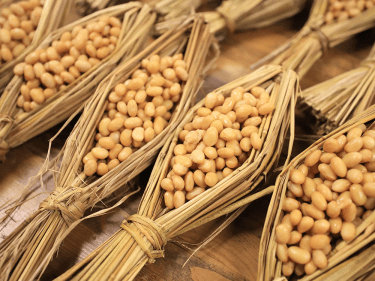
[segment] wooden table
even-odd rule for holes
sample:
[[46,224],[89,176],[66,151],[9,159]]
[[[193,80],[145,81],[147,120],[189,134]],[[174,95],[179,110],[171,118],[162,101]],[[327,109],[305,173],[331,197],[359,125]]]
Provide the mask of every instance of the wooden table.
[[[219,220],[189,232],[166,245],[165,259],[159,259],[156,263],[145,266],[135,280],[192,280],[196,281],[227,280],[255,280],[257,275],[257,265],[259,244],[270,197],[270,195],[253,203],[230,225],[205,247],[191,257],[184,267],[182,267],[190,256],[197,243],[201,242],[224,220]],[[296,33],[302,26],[308,15],[308,9],[299,15],[264,29],[231,34],[225,41],[221,42],[221,56],[214,71],[212,71],[204,86],[205,93],[249,72],[248,66],[264,56]],[[53,259],[41,280],[52,280],[88,254],[115,232],[125,215],[135,213],[142,193],[140,193],[130,199],[114,212],[98,218],[85,221],[78,226],[67,238],[60,249],[58,256]],[[17,195],[27,182],[29,177],[35,175],[45,160],[49,139],[59,130],[58,126],[7,153],[7,162],[0,164],[0,205],[8,202]],[[300,84],[303,89],[356,67],[368,54],[375,37],[374,30],[364,33],[332,50],[328,51],[320,61],[316,63]],[[1,238],[9,234],[24,219],[38,208],[39,203],[46,197],[46,193],[42,193],[24,204],[5,228],[1,229]],[[51,156],[55,156],[62,147],[74,124],[70,124],[52,144]],[[309,145],[305,142],[296,142],[294,151],[295,155]],[[309,133],[303,122],[299,122],[299,133]],[[54,187],[49,183],[46,190],[51,191]],[[43,188],[37,190],[37,193],[45,192]],[[145,176],[149,175],[150,170],[144,172]]]

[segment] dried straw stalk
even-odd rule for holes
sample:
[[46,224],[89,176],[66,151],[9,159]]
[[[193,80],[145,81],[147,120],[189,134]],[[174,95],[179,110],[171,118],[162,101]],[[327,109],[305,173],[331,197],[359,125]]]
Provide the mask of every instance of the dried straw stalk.
[[[226,0],[214,11],[203,12],[206,21],[210,23],[210,31],[218,37],[223,39],[225,34],[229,31],[231,33],[237,30],[245,30],[267,26],[281,20],[292,16],[299,12],[304,6],[306,0],[245,0]],[[155,27],[158,32],[162,32],[174,25],[178,24],[178,18],[171,17],[169,21],[167,17],[164,22],[157,23]]]
[[[0,92],[2,92],[9,82],[14,76],[13,71],[14,66],[19,63],[23,61],[26,56],[37,48],[38,46],[47,35],[61,26],[65,17],[66,13],[70,11],[71,7],[75,0],[45,0],[44,2],[43,11],[35,33],[33,40],[29,46],[24,50],[22,54],[13,60],[4,64],[0,66],[0,73],[2,74],[0,78]],[[17,1],[6,0],[0,1],[0,9],[9,5]]]
[[[190,17],[177,28],[165,34],[151,44],[135,57],[123,63],[99,85],[94,95],[87,103],[82,114],[59,155],[52,161],[46,164],[34,180],[50,171],[54,177],[55,189],[47,199],[41,203],[39,210],[30,217],[6,238],[0,245],[0,280],[33,280],[41,275],[63,240],[77,224],[81,222],[84,212],[124,185],[152,163],[160,148],[188,111],[203,81],[202,75],[206,67],[210,67],[217,57],[217,51],[212,58],[208,56],[210,48],[216,44],[207,26],[200,17]],[[189,75],[179,102],[167,127],[152,141],[134,153],[125,161],[101,177],[96,176],[84,177],[82,159],[92,148],[97,127],[105,110],[108,97],[115,85],[122,83],[140,66],[142,60],[154,54],[165,55],[172,55],[183,52]],[[128,194],[112,208],[95,213],[89,217],[101,215],[125,201],[133,192],[128,188]]]
[[329,132],[345,123],[349,119],[367,109],[373,102],[375,91],[375,44],[368,57],[362,62],[358,68],[351,70],[329,80],[309,88],[303,91],[303,95],[301,103],[309,106],[313,114],[317,119],[316,130],[321,134]]
[[[321,149],[325,140],[331,137],[335,138],[362,124],[375,121],[375,106],[371,106],[370,108],[360,114],[355,116],[342,126],[317,141],[303,152],[293,159],[277,178],[274,192],[270,203],[261,240],[258,269],[258,280],[287,280],[282,276],[281,269],[282,262],[278,261],[276,255],[276,248],[277,244],[275,236],[275,230],[283,216],[282,206],[286,196],[287,187],[290,171],[295,168],[304,163],[305,158],[313,151],[317,149]],[[364,220],[362,224],[357,227],[356,238],[349,243],[342,242],[332,250],[333,255],[330,255],[328,259],[328,266],[322,270],[318,270],[314,273],[306,276],[299,280],[307,281],[314,280],[356,280],[356,278],[350,278],[350,275],[363,274],[361,270],[365,268],[368,270],[373,269],[373,265],[368,269],[366,260],[370,257],[369,252],[364,253],[357,258],[356,256],[350,258],[345,264],[345,269],[340,264],[366,245],[375,240],[374,228],[375,212],[371,216]],[[351,266],[352,272],[346,270],[347,266]],[[369,128],[370,129],[375,129],[375,122]],[[375,256],[372,251],[371,256]],[[348,273],[343,276],[343,272]]]
[[260,128],[263,145],[260,150],[252,150],[248,160],[231,174],[218,183],[195,198],[176,209],[170,210],[164,206],[164,191],[160,185],[161,180],[165,177],[169,170],[170,161],[173,155],[173,150],[178,141],[178,136],[184,125],[192,120],[198,109],[204,106],[204,99],[191,109],[165,144],[155,163],[152,173],[139,207],[138,214],[129,217],[121,224],[121,229],[84,260],[55,280],[133,280],[137,274],[147,262],[154,262],[156,258],[164,257],[164,246],[170,239],[191,229],[195,228],[220,216],[228,214],[249,203],[257,197],[255,190],[270,170],[280,153],[290,121],[293,125],[295,97],[299,89],[297,75],[292,71],[285,71],[279,66],[270,66],[263,67],[216,90],[213,93],[229,96],[232,90],[242,85],[246,91],[255,86],[265,87],[271,96],[271,101],[276,105],[276,110],[264,118]]
[[78,78],[64,90],[58,92],[52,97],[29,112],[25,112],[17,107],[16,103],[24,77],[22,76],[15,76],[5,90],[0,100],[0,160],[4,161],[8,150],[21,144],[67,119],[74,113],[83,106],[84,102],[93,94],[98,83],[116,67],[119,61],[128,59],[137,54],[142,45],[148,37],[149,32],[156,18],[156,14],[152,11],[148,5],[144,5],[138,2],[133,2],[125,4],[99,11],[59,29],[49,35],[39,46],[39,48],[46,48],[50,46],[51,42],[59,38],[66,31],[70,31],[77,25],[84,25],[91,22],[96,21],[102,16],[116,16],[122,18],[122,27],[120,36],[115,49],[111,54]]
[[251,66],[252,69],[256,68],[265,63],[272,63],[281,65],[286,69],[292,69],[296,71],[300,77],[304,76],[310,68],[323,54],[326,50],[335,46],[347,40],[357,34],[363,31],[371,28],[375,26],[375,7],[362,12],[360,15],[353,18],[328,24],[325,22],[324,18],[327,11],[329,0],[314,0],[311,10],[309,18],[304,27],[294,37],[274,51],[256,63]]
[[[178,18],[189,14],[200,6],[201,6],[202,2],[201,0],[192,0],[188,1],[180,0],[144,0],[141,2],[145,2],[154,8],[157,13],[158,13],[159,17],[158,21],[164,21]],[[81,14],[88,14],[93,12],[110,6],[115,5],[118,0],[75,0],[76,6]],[[177,20],[181,21],[181,18]],[[171,29],[170,25],[168,29]]]
[[211,32],[215,34],[221,33],[225,31],[231,32],[252,29],[267,26],[286,18],[290,17],[301,11],[305,4],[305,0],[258,0],[254,1],[228,0],[222,3],[216,10],[216,11],[204,13],[205,18],[211,25]]
[[160,22],[178,18],[179,17],[190,13],[196,10],[200,6],[202,5],[202,1],[200,0],[185,1],[181,0],[178,1],[174,0],[153,0],[148,2],[155,10],[158,13],[159,17],[158,21]]

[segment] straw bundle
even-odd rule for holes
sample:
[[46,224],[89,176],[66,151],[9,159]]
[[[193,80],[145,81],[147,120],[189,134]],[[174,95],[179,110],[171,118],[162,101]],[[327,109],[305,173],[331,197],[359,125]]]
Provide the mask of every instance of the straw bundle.
[[[280,1],[274,0],[260,0],[254,1],[250,0],[246,1],[236,0],[226,0],[214,11],[203,12],[206,21],[210,23],[210,29],[213,34],[222,39],[226,32],[232,32],[267,26],[281,20],[292,16],[299,12],[304,7],[305,1],[303,0],[284,0]],[[166,17],[164,21],[158,23],[155,27],[158,32],[162,32],[174,25],[178,24],[178,19],[176,14],[175,17]]]
[[[30,44],[16,57],[10,61],[2,63],[0,58],[0,72],[2,73],[2,77],[0,79],[0,91],[1,93],[14,75],[12,70],[16,64],[24,60],[25,57],[31,52],[37,48],[37,47],[45,37],[53,31],[60,27],[65,17],[66,13],[70,10],[73,0],[62,1],[48,0],[43,1],[39,1],[43,4],[43,9],[36,29]],[[21,1],[1,1],[0,6],[0,11],[4,8],[8,8],[12,3]]]
[[249,150],[249,158],[229,175],[190,201],[172,210],[171,207],[166,208],[164,201],[165,190],[161,188],[161,183],[170,171],[170,163],[180,135],[185,125],[191,122],[196,114],[202,110],[205,105],[205,99],[192,108],[165,144],[156,162],[141,202],[138,213],[127,218],[121,225],[122,229],[117,232],[84,260],[55,280],[107,280],[111,278],[115,280],[132,280],[147,262],[154,262],[156,258],[164,256],[164,247],[168,240],[191,229],[195,228],[218,217],[232,212],[267,192],[254,192],[260,183],[268,173],[280,154],[282,146],[289,124],[293,119],[293,109],[298,88],[298,80],[296,74],[292,71],[284,72],[280,66],[266,66],[250,74],[238,79],[216,90],[208,95],[229,97],[234,89],[242,86],[246,92],[257,86],[263,86],[270,95],[270,102],[274,103],[275,110],[263,118],[259,132],[262,142],[261,148]]
[[[315,0],[311,9],[309,18],[305,25],[298,34],[270,54],[251,66],[251,68],[256,68],[265,63],[273,62],[272,63],[281,65],[287,69],[293,69],[298,73],[300,77],[304,76],[310,68],[323,54],[326,50],[335,46],[349,39],[358,33],[371,28],[375,25],[375,7],[366,9],[362,6],[362,10],[355,8],[357,14],[353,14],[352,17],[341,20],[332,20],[327,21],[327,15],[332,13],[333,6],[332,1],[324,0]],[[347,1],[351,3],[356,1]],[[341,11],[336,12],[341,14]]]
[[167,21],[171,19],[175,19],[179,17],[190,13],[194,11],[200,6],[201,6],[202,2],[201,0],[185,1],[162,0],[153,0],[149,2],[150,5],[155,8],[155,10],[159,15],[159,17],[158,22]]
[[328,133],[339,126],[343,124],[349,119],[367,109],[373,102],[375,85],[374,81],[375,77],[375,66],[374,62],[375,56],[375,45],[369,55],[361,64],[358,68],[352,70],[307,89],[303,93],[303,97],[301,101],[301,106],[305,105],[309,106],[313,114],[317,120],[316,128],[319,133]]
[[[201,0],[186,1],[180,0],[179,1],[173,0],[153,0],[149,1],[145,0],[145,2],[154,8],[157,13],[158,13],[159,17],[158,21],[163,22],[167,20],[179,18],[180,17],[189,14],[200,6],[201,6],[202,2]],[[112,0],[75,0],[77,8],[79,9],[82,14],[88,14],[94,11],[96,11],[115,4],[120,1]]]
[[[110,44],[107,49],[111,46],[115,48],[105,57],[100,60],[95,57],[89,59],[89,63],[93,58],[93,64],[81,74],[78,70],[78,76],[72,77],[71,71],[78,67],[68,68],[59,75],[49,75],[53,81],[58,78],[63,85],[54,88],[53,95],[48,97],[42,92],[43,101],[36,101],[35,108],[27,107],[20,108],[19,99],[23,96],[22,89],[24,83],[31,85],[35,82],[40,83],[37,79],[26,81],[26,72],[14,77],[5,90],[0,100],[0,160],[4,160],[8,150],[21,144],[72,116],[93,93],[96,86],[121,60],[130,58],[136,54],[147,37],[156,17],[147,5],[143,5],[138,2],[133,2],[102,10],[97,12],[57,30],[49,35],[39,46],[37,51],[49,48],[52,42],[55,42],[68,32],[91,23],[96,22],[104,16],[119,18],[118,37],[116,44]],[[68,76],[72,78],[67,86],[65,84],[66,80],[62,81],[63,72]],[[76,47],[72,46],[65,58]],[[100,53],[95,51],[98,57]],[[57,62],[61,67],[62,63]],[[57,82],[52,83],[58,86]],[[75,53],[80,52],[75,49]]]
[[[160,148],[183,117],[190,107],[202,83],[202,75],[216,58],[218,54],[214,39],[209,32],[208,27],[200,17],[190,17],[176,29],[170,31],[156,40],[131,60],[121,63],[116,70],[101,83],[93,96],[86,105],[80,118],[59,155],[42,169],[35,179],[49,171],[53,174],[55,182],[55,190],[40,206],[38,211],[28,219],[0,244],[0,269],[2,273],[0,280],[33,280],[41,275],[63,240],[77,224],[81,222],[84,212],[124,185],[152,163]],[[101,177],[96,175],[85,176],[82,160],[87,153],[92,148],[98,125],[107,107],[107,100],[113,89],[119,83],[123,83],[140,66],[143,59],[151,57],[153,54],[172,55],[183,52],[189,75],[187,81],[183,83],[183,91],[179,102],[175,109],[167,127],[151,141],[133,153],[130,157]],[[125,201],[133,192],[128,189],[128,193],[116,206]],[[209,55],[210,46],[214,47],[214,56]],[[108,209],[94,214],[95,216],[105,213]]]
[[[372,270],[373,253],[367,250],[357,256],[351,256],[374,240],[374,196],[368,192],[373,185],[373,165],[372,152],[368,149],[374,146],[375,106],[372,106],[315,143],[291,161],[278,177],[271,201],[262,235],[258,269],[258,280],[280,280],[295,272],[301,280],[356,280],[368,270]],[[288,243],[286,253],[279,239],[283,238],[280,232],[290,221],[292,229],[296,226],[294,237],[299,236],[299,241]],[[295,202],[302,202],[302,212],[304,217],[296,224],[296,216],[300,211],[296,208],[292,219],[291,211]],[[295,183],[296,175],[304,170],[308,174],[302,184],[303,189],[302,193],[297,192],[301,186]],[[329,202],[325,211],[317,203],[316,198],[320,197],[319,193],[324,194],[324,198]],[[348,183],[350,187],[350,192],[343,189],[337,188],[339,183]],[[294,252],[302,253],[300,261],[295,259]],[[342,161],[344,170],[337,169]],[[308,221],[313,222],[313,227],[309,229]],[[351,144],[358,141],[357,145],[354,149]],[[331,212],[338,206],[338,213]],[[329,176],[326,171],[334,171]],[[315,178],[320,173],[321,180]],[[366,128],[366,123],[370,123],[370,127]],[[363,177],[356,178],[363,173]],[[305,273],[310,274],[302,277]],[[297,232],[302,233],[302,237]]]

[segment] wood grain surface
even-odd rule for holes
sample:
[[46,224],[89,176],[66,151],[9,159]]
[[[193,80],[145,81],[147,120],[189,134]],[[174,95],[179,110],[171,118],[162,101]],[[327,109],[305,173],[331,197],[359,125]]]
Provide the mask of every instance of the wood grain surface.
[[[197,281],[256,280],[259,243],[270,197],[270,195],[253,203],[231,224],[211,242],[191,257],[192,251],[197,245],[210,235],[214,228],[222,223],[223,218],[187,233],[168,243],[165,249],[165,258],[157,260],[154,264],[146,265],[135,280],[192,280]],[[221,42],[221,56],[218,61],[216,69],[211,72],[205,83],[199,99],[203,98],[204,94],[250,71],[249,66],[290,38],[301,28],[308,15],[308,8],[299,15],[266,28],[227,35],[227,39]],[[142,194],[138,193],[113,212],[101,217],[84,221],[69,235],[42,277],[41,280],[52,280],[88,254],[115,232],[125,215],[135,213]],[[30,177],[36,174],[45,160],[49,141],[59,129],[61,125],[8,152],[6,163],[0,163],[0,206],[2,215],[6,207],[20,192]],[[367,56],[375,38],[375,31],[371,30],[361,34],[334,49],[328,50],[322,59],[316,63],[308,74],[301,80],[302,89],[330,78],[358,66],[361,60]],[[1,240],[29,215],[37,209],[39,204],[53,188],[49,178],[43,180],[47,185],[43,187],[37,186],[34,193],[36,196],[19,208],[5,228],[0,228]],[[51,145],[51,156],[57,155],[73,126],[74,119]],[[304,118],[297,115],[298,134],[311,134]],[[300,152],[309,145],[309,142],[296,141],[293,154]],[[147,178],[151,169],[143,173],[142,178]],[[103,205],[89,211],[93,213]],[[121,197],[121,190],[116,194]],[[144,188],[145,182],[140,184]]]

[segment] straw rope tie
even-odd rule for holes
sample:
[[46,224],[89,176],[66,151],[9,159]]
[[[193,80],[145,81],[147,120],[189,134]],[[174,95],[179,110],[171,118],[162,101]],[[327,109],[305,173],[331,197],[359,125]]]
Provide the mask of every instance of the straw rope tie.
[[70,226],[74,222],[80,219],[84,214],[85,208],[85,204],[77,200],[73,202],[67,206],[66,203],[67,202],[59,201],[59,197],[64,189],[60,187],[56,187],[54,191],[39,205],[39,210],[55,210],[60,211],[63,218],[67,225]]
[[[9,150],[9,146],[7,142],[3,139],[8,130],[4,131],[1,131],[0,129],[0,161],[5,160],[5,155],[7,154]],[[12,123],[13,125],[14,120],[11,116],[4,114],[0,114],[0,125],[2,122],[9,123],[11,127]],[[7,126],[9,130],[9,125]]]
[[236,24],[234,19],[229,15],[228,11],[225,10],[225,6],[229,6],[231,5],[228,1],[224,1],[221,6],[219,6],[216,10],[224,19],[226,23],[226,27],[227,27],[230,33],[234,33],[236,29]]
[[10,115],[4,114],[0,114],[0,122],[4,122],[13,123],[14,121],[14,120]]
[[329,49],[329,45],[330,41],[326,34],[325,33],[321,31],[320,26],[316,25],[310,25],[309,27],[311,31],[312,34],[316,35],[320,43],[323,48],[323,52],[325,52]]
[[[156,258],[164,257],[164,247],[168,240],[165,231],[162,227],[152,220],[146,217],[137,214],[130,216],[122,222],[121,227],[131,235],[149,258],[149,263],[154,263]],[[151,244],[153,248],[151,251],[149,247],[144,238],[146,238]],[[133,222],[133,224],[137,229],[132,228],[129,222]]]

